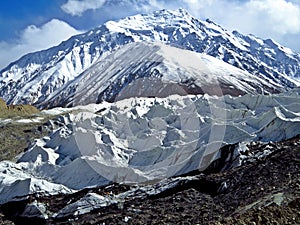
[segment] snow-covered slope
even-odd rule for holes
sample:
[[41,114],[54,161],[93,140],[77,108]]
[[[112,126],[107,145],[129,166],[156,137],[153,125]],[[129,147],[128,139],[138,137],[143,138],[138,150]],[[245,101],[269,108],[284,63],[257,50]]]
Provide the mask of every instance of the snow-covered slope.
[[300,72],[299,68],[300,56],[289,49],[283,47],[271,40],[264,40],[251,36],[245,36],[235,32],[231,33],[210,21],[200,21],[193,17],[184,10],[180,9],[175,11],[165,10],[158,11],[148,15],[137,15],[115,22],[111,21],[86,33],[75,36],[55,47],[35,53],[28,54],[1,71],[0,82],[0,95],[9,103],[42,103],[45,98],[68,82],[74,79],[98,60],[102,59],[108,55],[115,49],[131,42],[151,41],[164,43],[181,48],[204,53],[220,59],[248,72],[258,77],[265,77],[277,90],[277,85],[282,87],[278,90],[284,90],[299,84]]
[[267,80],[261,79],[249,73],[208,55],[181,49],[159,43],[145,42],[147,43],[135,42],[126,45],[117,50],[103,59],[98,61],[71,82],[60,89],[39,105],[46,107],[61,106],[82,105],[104,101],[120,100],[125,98],[142,96],[147,97],[164,97],[174,94],[186,95],[187,94],[200,94],[207,93],[211,95],[219,95],[227,94],[236,95],[248,93],[272,93],[274,86],[267,82]]
[[111,182],[124,183],[140,183],[157,181],[167,177],[178,175],[197,169],[202,170],[206,168],[215,160],[221,157],[220,148],[226,145],[252,141],[278,141],[292,137],[300,133],[300,116],[299,111],[300,103],[299,93],[272,95],[268,96],[247,94],[239,97],[211,97],[207,95],[187,96],[172,95],[166,98],[131,98],[112,103],[93,104],[74,108],[71,112],[58,118],[63,125],[46,137],[33,143],[25,153],[20,156],[17,163],[4,161],[0,162],[0,204],[21,196],[36,192],[41,193],[56,193],[60,190],[67,192],[107,184]]

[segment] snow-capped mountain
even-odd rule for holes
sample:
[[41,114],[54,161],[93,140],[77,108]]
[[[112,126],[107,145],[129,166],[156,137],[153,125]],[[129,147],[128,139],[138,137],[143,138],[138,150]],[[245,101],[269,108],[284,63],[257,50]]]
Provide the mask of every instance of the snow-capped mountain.
[[[206,54],[215,57],[268,82],[274,90],[269,92],[276,92],[299,86],[300,68],[300,55],[270,40],[262,40],[251,35],[245,36],[236,32],[229,32],[210,21],[201,21],[193,17],[183,9],[173,11],[169,10],[161,10],[148,15],[140,15],[132,16],[116,22],[110,21],[99,27],[80,35],[75,36],[55,47],[42,51],[26,55],[1,71],[0,84],[0,95],[9,103],[25,103],[40,104],[53,97],[53,93],[65,89],[64,85],[73,80],[97,62],[98,63],[123,46],[132,42],[161,42],[176,47]],[[108,74],[101,74],[105,79]]]
[[208,55],[181,49],[159,43],[141,42],[133,42],[120,48],[101,60],[99,60],[72,81],[60,89],[53,93],[52,97],[47,99],[39,105],[44,107],[84,105],[91,103],[98,103],[104,101],[110,101],[119,100],[131,97],[166,97],[173,94],[187,95],[188,94],[207,94],[220,96],[226,94],[235,95],[241,95],[247,93],[272,93],[274,87],[280,87],[269,84],[267,80],[261,79],[249,73]]

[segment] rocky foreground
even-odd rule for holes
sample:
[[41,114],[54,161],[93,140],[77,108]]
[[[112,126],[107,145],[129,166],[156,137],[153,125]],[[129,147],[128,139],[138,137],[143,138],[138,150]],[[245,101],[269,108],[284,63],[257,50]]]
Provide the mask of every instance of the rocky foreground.
[[[248,151],[244,153],[241,166],[230,169],[230,165],[220,161],[216,161],[208,169],[203,172],[194,171],[179,177],[171,178],[154,185],[148,184],[136,186],[116,185],[115,184],[99,188],[85,189],[72,195],[60,195],[48,197],[31,196],[27,199],[21,201],[11,202],[1,206],[1,224],[8,224],[110,224],[296,224],[300,224],[300,135],[296,137],[282,142],[265,144],[253,143],[248,145]],[[99,207],[99,202],[95,201],[95,196],[102,196],[112,200]],[[61,209],[55,217],[46,219],[45,215],[51,211],[57,211]],[[24,218],[24,211],[31,212],[32,218]],[[47,208],[47,212],[43,212],[41,205]],[[64,208],[68,203],[69,209]],[[121,202],[121,195],[125,196]]]

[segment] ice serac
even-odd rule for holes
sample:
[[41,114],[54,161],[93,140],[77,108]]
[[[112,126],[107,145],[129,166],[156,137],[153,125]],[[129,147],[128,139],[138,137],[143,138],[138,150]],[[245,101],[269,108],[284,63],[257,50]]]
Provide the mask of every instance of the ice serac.
[[[253,95],[247,94],[240,97],[199,95],[185,96],[174,95],[164,98],[131,98],[112,103],[93,104],[86,106],[75,107],[68,113],[60,117],[61,126],[51,133],[49,137],[36,140],[27,151],[20,156],[17,163],[7,162],[0,162],[0,203],[6,202],[31,193],[54,193],[61,192],[70,193],[75,190],[104,185],[114,182],[130,184],[154,182],[170,177],[187,173],[194,170],[204,170],[214,161],[221,157],[220,149],[229,145],[235,145],[242,142],[259,141],[267,142],[284,140],[295,136],[300,133],[300,116],[299,111],[300,103],[299,92],[285,94],[273,95]],[[74,209],[81,206],[90,210],[90,206],[85,201],[74,204]],[[106,202],[107,199],[98,196],[94,201]]]
[[268,81],[274,88],[273,92],[285,90],[299,85],[300,72],[299,67],[300,58],[299,54],[292,51],[271,40],[262,40],[251,35],[247,36],[235,32],[231,33],[211,21],[201,21],[193,17],[183,9],[173,10],[162,10],[146,15],[139,15],[128,17],[119,21],[110,21],[101,26],[82,34],[75,36],[55,47],[38,52],[29,54],[24,56],[1,71],[0,82],[0,95],[10,104],[30,103],[35,104],[41,103],[49,96],[92,66],[96,61],[100,61],[120,47],[132,42],[160,42],[176,47],[206,54],[222,60],[255,76]]
[[274,87],[266,80],[255,76],[249,73],[208,55],[177,48],[160,43],[154,43],[150,42],[144,43],[139,42],[127,44],[101,60],[98,61],[62,89],[55,92],[50,98],[45,100],[40,106],[49,107],[60,105],[73,106],[105,101],[112,101],[124,99],[132,97],[166,97],[173,94],[185,95],[190,94],[207,94],[220,96],[227,94],[235,96],[250,93],[271,93]]
[[88,213],[94,210],[114,204],[118,203],[117,201],[94,193],[89,193],[78,201],[68,205],[59,211],[55,214],[54,213],[54,217],[59,218],[70,216],[76,216]]
[[[68,194],[73,192],[73,190],[65,186],[60,184],[56,184],[48,180],[44,177],[40,177],[27,171],[22,170],[25,168],[29,169],[33,165],[29,163],[23,164],[21,163],[17,164],[7,161],[2,161],[0,164],[0,193],[1,191],[0,200],[0,205],[10,201],[15,200],[21,200],[32,194],[50,195],[57,194]],[[38,164],[37,160],[35,164]]]

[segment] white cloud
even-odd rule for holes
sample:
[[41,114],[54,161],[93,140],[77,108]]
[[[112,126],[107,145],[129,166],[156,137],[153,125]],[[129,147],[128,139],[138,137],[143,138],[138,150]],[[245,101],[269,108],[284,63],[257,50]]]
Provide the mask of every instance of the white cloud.
[[226,28],[239,31],[246,34],[251,33],[264,38],[273,38],[278,40],[282,39],[283,35],[300,33],[300,6],[297,0],[213,0],[136,0],[119,0],[114,2],[114,0],[68,0],[61,8],[68,14],[79,16],[87,10],[91,9],[95,10],[104,7],[105,2],[118,5],[125,5],[124,9],[131,13],[133,9],[138,12],[150,12],[154,10],[165,8],[175,8],[184,7],[196,17],[204,19],[209,18],[218,23]]
[[140,1],[140,5],[136,4],[135,7],[136,10],[142,10],[146,12],[151,12],[151,11],[160,9],[167,8],[165,3],[164,2],[160,2],[156,0],[150,0],[146,1],[143,1],[145,2]]
[[237,25],[255,31],[264,29],[268,32],[283,34],[288,33],[298,33],[300,30],[300,6],[292,2],[285,0],[255,0],[241,1],[219,0],[182,0],[186,3],[189,10],[198,16],[205,17],[216,18],[221,22],[232,26]]
[[101,8],[106,1],[107,0],[68,0],[66,3],[61,6],[61,9],[65,12],[72,15],[73,16],[81,16],[82,14],[83,13],[88,10],[95,10]]
[[210,7],[215,1],[216,0],[183,0],[184,3],[187,4],[188,8],[189,11],[193,13],[197,13],[201,12],[202,9],[206,7]]
[[300,30],[300,7],[297,5],[292,3],[285,0],[263,0],[265,1],[257,0],[251,0],[245,5],[249,10],[249,15],[257,19],[260,25],[268,25],[267,30],[272,30],[277,33],[283,34],[290,33],[298,33]]
[[[183,0],[188,10],[196,17],[204,19],[209,18],[226,28],[232,30],[237,30],[245,34],[251,33],[263,38],[272,38],[280,42],[284,42],[287,41],[288,37],[295,34],[300,36],[300,1],[282,0],[246,0],[242,1],[222,0]],[[300,52],[300,45],[296,43],[289,46]],[[290,40],[289,43],[293,43]]]
[[57,45],[62,41],[65,40],[71,36],[80,33],[80,32],[75,29],[65,22],[56,19],[52,19],[52,20],[45,24],[40,27],[33,25],[28,26],[27,28],[22,31],[18,39],[8,42],[0,41],[0,69],[7,65],[11,62],[18,59],[18,58],[27,53],[37,51],[51,47]]

